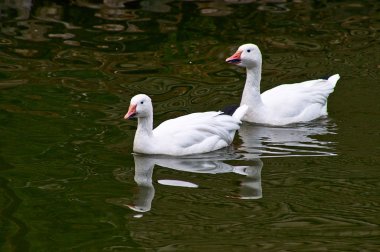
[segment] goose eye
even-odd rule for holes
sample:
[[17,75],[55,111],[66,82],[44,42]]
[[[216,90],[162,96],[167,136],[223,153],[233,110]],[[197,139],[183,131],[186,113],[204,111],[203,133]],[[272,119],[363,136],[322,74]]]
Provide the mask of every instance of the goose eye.
[[144,101],[141,101],[140,104],[144,104]]
[[246,51],[249,53],[252,51],[249,49]]

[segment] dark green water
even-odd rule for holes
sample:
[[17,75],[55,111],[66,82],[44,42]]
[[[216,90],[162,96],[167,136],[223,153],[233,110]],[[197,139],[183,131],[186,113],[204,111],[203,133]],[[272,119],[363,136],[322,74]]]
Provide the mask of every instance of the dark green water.
[[[0,1],[0,251],[312,251],[380,251],[380,107],[379,103],[380,53],[380,5],[378,1],[279,1],[270,3],[250,1],[103,1],[83,0],[64,5],[59,1]],[[245,78],[244,70],[223,62],[239,45],[252,41],[261,48],[264,58],[262,91],[280,84],[313,79],[336,73],[342,77],[329,100],[329,117],[309,123],[278,128],[244,124],[232,147],[199,159],[174,160],[131,155],[136,121],[123,121],[131,96],[145,92],[153,98],[156,124],[173,117],[196,111],[217,110],[227,105],[239,102]]]

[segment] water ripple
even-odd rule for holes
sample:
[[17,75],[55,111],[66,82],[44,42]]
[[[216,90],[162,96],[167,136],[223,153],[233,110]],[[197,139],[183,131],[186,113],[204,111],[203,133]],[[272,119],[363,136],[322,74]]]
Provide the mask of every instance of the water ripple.
[[[2,224],[3,234],[2,233],[3,239],[2,248],[9,248],[23,250],[28,250],[30,244],[25,239],[26,235],[28,231],[28,227],[25,222],[21,219],[14,216],[19,207],[21,203],[20,199],[13,190],[8,181],[2,177],[0,177],[0,186],[2,209],[0,216]],[[1,164],[4,164],[2,160],[0,159]]]
[[[48,250],[58,246],[61,250],[87,251],[110,250],[202,250],[281,251],[349,250],[378,251],[379,232],[378,127],[378,83],[380,66],[378,62],[379,3],[373,0],[353,3],[334,1],[265,1],[243,0],[205,1],[82,1],[6,1],[1,4],[0,43],[0,148],[0,191],[3,250]],[[214,156],[209,154],[201,159],[154,161],[154,169],[149,164],[138,168],[131,155],[136,122],[122,120],[132,96],[139,92],[152,95],[155,114],[155,124],[186,113],[220,109],[226,105],[239,103],[245,79],[245,70],[226,63],[225,58],[235,51],[238,45],[247,42],[257,43],[264,53],[262,91],[276,85],[323,77],[335,71],[341,74],[342,82],[329,99],[330,119],[280,127],[244,124],[231,147]],[[182,185],[198,185],[193,189]]]
[[301,40],[303,41],[293,39],[288,37],[289,38],[279,37],[271,37],[273,38],[268,38],[267,37],[266,42],[271,44],[271,45],[276,47],[286,49],[290,49],[288,48],[298,51],[319,51],[323,49],[323,46],[315,41],[311,41]]
[[90,52],[88,52],[81,50],[71,49],[69,50],[65,50],[61,51],[58,53],[56,55],[53,59],[53,61],[61,64],[78,67],[82,66],[83,67],[95,67],[99,68],[100,67],[104,64],[104,60]]

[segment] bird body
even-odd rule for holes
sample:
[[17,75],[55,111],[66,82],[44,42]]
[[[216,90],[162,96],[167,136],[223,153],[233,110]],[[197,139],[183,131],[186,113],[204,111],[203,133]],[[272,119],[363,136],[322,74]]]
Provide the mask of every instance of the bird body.
[[336,84],[340,77],[337,73],[326,80],[322,79],[311,80],[292,84],[284,84],[268,90],[261,94],[260,89],[262,58],[259,48],[253,44],[246,44],[239,47],[238,51],[233,55],[225,60],[228,62],[240,66],[246,67],[247,75],[246,81],[241,100],[241,104],[246,104],[249,108],[242,120],[254,123],[258,123],[276,125],[284,125],[292,123],[303,122],[313,120],[319,117],[327,115],[327,98],[334,90]]
[[221,112],[212,112],[194,113],[165,121],[153,130],[153,109],[151,100],[147,95],[141,94],[132,98],[130,107],[125,117],[127,119],[134,117],[138,117],[138,125],[135,136],[133,150],[138,153],[151,154],[160,154],[178,156],[203,153],[213,151],[227,146],[232,143],[235,133],[240,128],[241,120],[248,108],[244,105],[238,108],[232,116],[225,115]]

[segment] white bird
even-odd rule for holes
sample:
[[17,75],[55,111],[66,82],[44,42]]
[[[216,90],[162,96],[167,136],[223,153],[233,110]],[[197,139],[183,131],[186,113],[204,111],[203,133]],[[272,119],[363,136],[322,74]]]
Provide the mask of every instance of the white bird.
[[139,120],[134,140],[133,151],[137,153],[152,154],[160,154],[176,156],[204,153],[213,151],[227,146],[232,143],[235,133],[240,128],[241,120],[249,106],[241,105],[232,116],[226,115],[221,112],[212,112],[194,113],[165,121],[153,130],[153,108],[151,100],[146,94],[140,94],[133,97],[130,104],[129,109],[124,119],[129,119],[135,117]]
[[260,86],[262,67],[262,56],[258,47],[253,44],[246,44],[239,47],[236,53],[226,59],[226,62],[238,65],[242,67],[246,67],[246,81],[242,96],[241,103],[250,106],[242,120],[255,123],[278,125],[284,125],[293,123],[310,121],[319,117],[327,115],[327,99],[329,94],[333,92],[336,84],[340,77],[337,73],[326,80],[322,79],[311,80],[299,83],[291,84],[284,84],[266,91],[260,95]]

